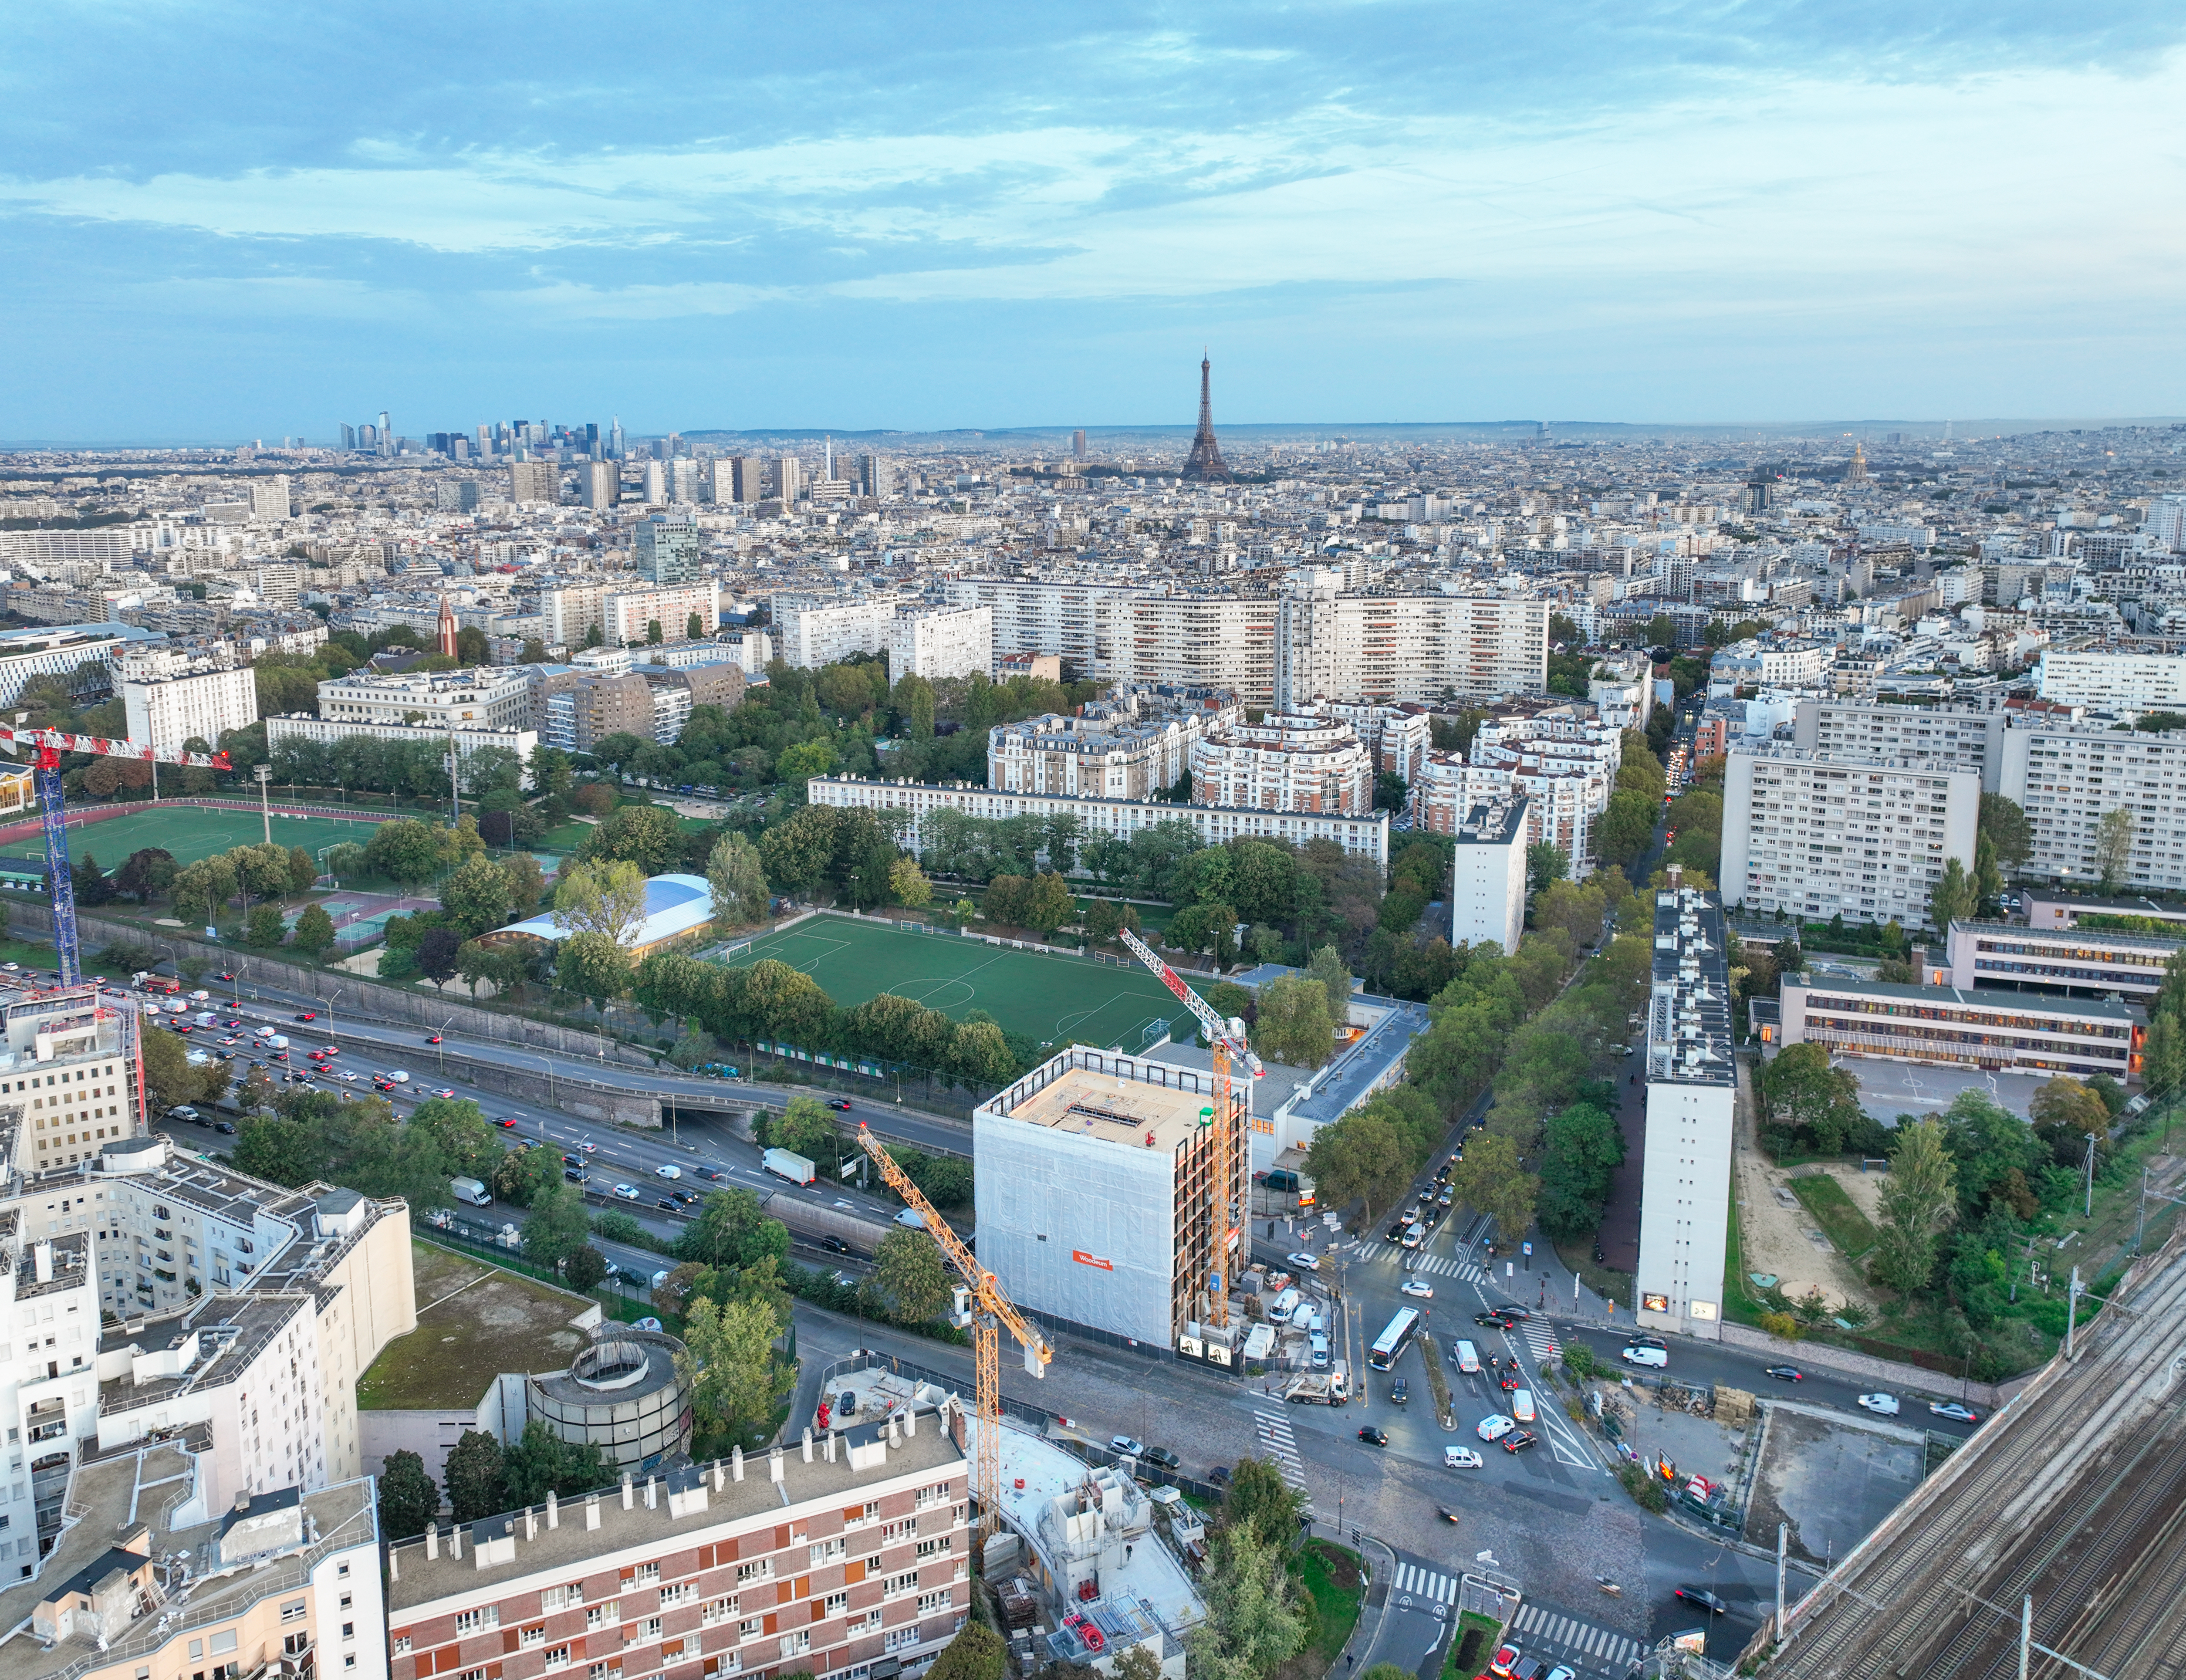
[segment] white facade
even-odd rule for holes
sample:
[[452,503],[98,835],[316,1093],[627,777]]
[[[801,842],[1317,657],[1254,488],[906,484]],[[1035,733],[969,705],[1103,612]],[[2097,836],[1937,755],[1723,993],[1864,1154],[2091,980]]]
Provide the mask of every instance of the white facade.
[[270,478],[253,481],[249,486],[251,517],[254,521],[272,523],[290,518],[291,497],[289,480],[287,475],[276,475]]
[[664,643],[687,641],[690,616],[698,615],[703,636],[710,637],[718,628],[718,591],[710,581],[704,581],[608,595],[601,604],[603,640],[609,644],[646,643],[653,621],[659,623]]
[[2037,670],[2041,697],[2057,704],[2130,710],[2186,710],[2186,654],[2092,651],[2060,652],[2045,651]]
[[1656,893],[1653,973],[1646,1039],[1646,1121],[1639,1262],[1634,1280],[1636,1319],[1643,1328],[1720,1339],[1724,1291],[1736,1093],[1725,926],[1718,895],[1678,888]]
[[1970,705],[1911,705],[1802,697],[1793,718],[1793,745],[1836,757],[1896,760],[1920,768],[1971,769],[1981,776],[1983,791],[1999,791],[2005,714]]
[[1227,692],[1124,686],[1068,715],[1051,714],[996,726],[989,734],[988,786],[997,790],[1133,800],[1150,799],[1175,783],[1190,766],[1191,748],[1208,730],[1242,721],[1243,708]]
[[478,668],[467,670],[378,674],[360,670],[319,684],[320,720],[345,724],[383,724],[412,725],[425,732],[472,731],[519,727],[528,720],[529,676],[522,670]]
[[799,605],[778,596],[772,608],[772,630],[778,656],[794,669],[816,669],[858,653],[884,653],[897,616],[894,602],[886,601]]
[[2060,717],[2053,720],[2017,720],[2003,734],[1999,791],[2024,807],[2033,832],[2032,854],[2021,873],[2037,878],[2092,887],[2101,881],[2096,844],[2100,821],[2108,813],[2124,809],[2133,817],[2134,831],[2128,865],[2117,885],[2138,892],[2186,892],[2186,733],[2127,731]]
[[1204,845],[1243,837],[1277,839],[1300,846],[1312,838],[1329,838],[1353,854],[1370,859],[1386,870],[1388,858],[1388,817],[1381,811],[1354,816],[1320,813],[1292,813],[1062,795],[1027,794],[995,789],[842,777],[813,777],[808,784],[809,802],[840,808],[904,811],[910,814],[902,843],[916,849],[921,843],[919,824],[923,815],[948,809],[991,820],[1025,815],[1077,817],[1087,838],[1102,834],[1126,839],[1137,830],[1170,821],[1189,822]]
[[951,610],[923,612],[897,617],[889,628],[887,647],[891,680],[915,674],[931,681],[985,673],[991,667],[994,642],[991,608],[972,607]]
[[129,740],[165,749],[176,749],[194,736],[216,748],[222,731],[244,728],[259,720],[255,674],[247,666],[148,680],[124,680],[118,684],[124,703]]
[[1527,802],[1522,798],[1508,804],[1477,807],[1456,829],[1451,888],[1452,920],[1451,942],[1454,947],[1493,942],[1507,955],[1516,955],[1522,932],[1527,895]]
[[1316,587],[1283,596],[1275,631],[1272,700],[1276,707],[1291,708],[1316,698],[1431,703],[1449,696],[1471,700],[1545,691],[1549,603],[1543,600],[1443,595],[1389,596],[1342,594]]
[[1270,712],[1257,725],[1240,722],[1213,729],[1192,744],[1190,753],[1193,804],[1281,811],[1327,811],[1358,815],[1373,809],[1376,773],[1372,757],[1348,723],[1309,714]]
[[1790,747],[1734,744],[1727,755],[1720,876],[1724,897],[1749,913],[1784,912],[1825,921],[1840,913],[1847,923],[1882,924],[1893,920],[1909,930],[1928,923],[1930,892],[1953,857],[1971,876],[1981,787],[1980,774],[1970,769],[1917,766],[1901,761],[1808,753]]

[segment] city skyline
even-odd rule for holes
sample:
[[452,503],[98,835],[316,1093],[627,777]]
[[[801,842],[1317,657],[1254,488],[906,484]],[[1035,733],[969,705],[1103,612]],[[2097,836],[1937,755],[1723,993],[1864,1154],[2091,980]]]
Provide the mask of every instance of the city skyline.
[[1763,423],[1832,413],[2163,415],[2182,330],[2169,292],[2181,235],[2149,207],[2176,196],[2178,162],[2119,138],[2163,133],[2186,25],[2174,14],[2119,3],[2069,14],[1649,10],[1620,16],[1356,11],[1129,13],[1037,39],[974,14],[925,20],[852,8],[817,58],[802,50],[804,24],[667,8],[642,32],[512,31],[496,17],[395,6],[294,34],[291,15],[251,5],[98,29],[68,4],[20,21],[0,205],[14,257],[19,358],[0,440],[94,443],[325,434],[340,414],[620,413],[631,431],[840,425],[845,430],[1191,424],[1188,364],[1211,344],[1227,428],[1591,416],[1643,424]]

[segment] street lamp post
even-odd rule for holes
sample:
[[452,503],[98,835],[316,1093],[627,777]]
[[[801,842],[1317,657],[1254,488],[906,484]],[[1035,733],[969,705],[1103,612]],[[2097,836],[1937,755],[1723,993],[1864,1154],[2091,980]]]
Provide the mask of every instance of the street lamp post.
[[261,815],[265,843],[271,845],[270,819],[270,796],[268,791],[272,772],[270,764],[261,764],[255,766],[254,774],[261,790]]

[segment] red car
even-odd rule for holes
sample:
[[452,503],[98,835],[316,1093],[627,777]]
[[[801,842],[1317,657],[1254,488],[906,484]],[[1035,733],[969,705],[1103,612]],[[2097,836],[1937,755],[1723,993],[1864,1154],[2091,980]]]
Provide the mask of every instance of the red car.
[[331,1057],[337,1056],[340,1053],[339,1046],[334,1044],[328,1044],[324,1047],[321,1053],[325,1056]]

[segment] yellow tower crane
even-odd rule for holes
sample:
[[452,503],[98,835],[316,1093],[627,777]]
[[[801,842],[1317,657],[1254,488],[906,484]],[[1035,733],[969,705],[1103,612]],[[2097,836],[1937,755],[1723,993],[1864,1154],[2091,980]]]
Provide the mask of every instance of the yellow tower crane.
[[1027,1373],[1042,1380],[1053,1352],[1038,1331],[1014,1306],[991,1271],[987,1271],[862,1123],[856,1140],[875,1163],[885,1182],[920,1216],[929,1234],[965,1283],[959,1291],[959,1319],[969,1316],[974,1344],[978,1414],[980,1423],[972,1487],[981,1513],[978,1533],[982,1545],[999,1525],[1001,1500],[998,1437],[1001,1415],[999,1377],[999,1333],[1005,1325],[1023,1347]]
[[1250,1122],[1250,1083],[1232,1080],[1232,1063],[1242,1064],[1255,1079],[1264,1075],[1264,1066],[1250,1047],[1244,1022],[1236,1017],[1225,1020],[1187,986],[1176,972],[1127,927],[1118,934],[1123,943],[1191,1012],[1209,1042],[1215,1099],[1202,1123],[1212,1125],[1213,1162],[1205,1245],[1182,1257],[1188,1271],[1188,1292],[1204,1323],[1219,1329],[1227,1325],[1227,1287],[1246,1257],[1243,1240],[1245,1163]]

